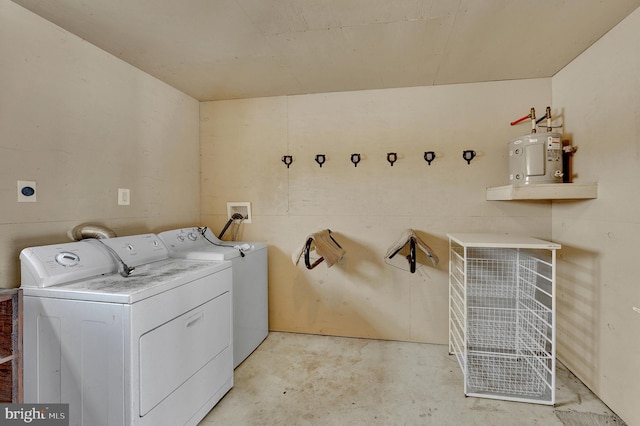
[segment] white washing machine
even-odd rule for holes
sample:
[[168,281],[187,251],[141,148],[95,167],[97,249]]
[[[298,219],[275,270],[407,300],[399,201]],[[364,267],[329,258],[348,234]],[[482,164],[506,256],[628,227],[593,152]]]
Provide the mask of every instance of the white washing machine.
[[237,242],[220,241],[208,228],[199,228],[193,227],[162,232],[157,235],[167,246],[172,257],[196,260],[231,260],[233,267],[233,330],[234,368],[247,358],[261,343],[268,336],[268,271],[267,244],[258,242]]
[[[24,401],[34,403],[69,403],[69,425],[99,426],[146,425],[196,425],[233,386],[232,287],[231,261],[209,262],[169,258],[167,249],[155,234],[145,234],[99,240],[87,240],[24,249],[20,254],[24,303]],[[136,267],[127,277],[130,267]]]

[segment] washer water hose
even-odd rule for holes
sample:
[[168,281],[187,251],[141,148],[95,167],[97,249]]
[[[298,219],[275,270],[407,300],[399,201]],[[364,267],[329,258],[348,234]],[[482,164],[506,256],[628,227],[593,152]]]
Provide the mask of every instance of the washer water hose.
[[234,220],[244,220],[244,217],[239,213],[234,213],[224,226],[221,232],[218,236],[218,239],[222,239],[222,237]]

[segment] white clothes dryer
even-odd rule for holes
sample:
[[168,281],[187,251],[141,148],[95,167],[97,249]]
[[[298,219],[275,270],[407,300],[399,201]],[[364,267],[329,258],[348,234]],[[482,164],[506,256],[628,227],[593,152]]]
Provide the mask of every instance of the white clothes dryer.
[[267,244],[259,242],[247,242],[221,241],[207,228],[192,227],[167,231],[159,233],[158,237],[166,244],[171,257],[195,260],[228,260],[232,261],[233,287],[233,329],[234,369],[246,359],[261,343],[268,336],[268,267]]
[[101,426],[144,425],[154,426],[197,425],[233,385],[232,292],[231,262],[193,261],[168,257],[168,250],[155,234],[146,234],[100,240],[93,239],[24,249],[20,254],[24,310],[24,401],[34,403],[69,403],[69,425]]

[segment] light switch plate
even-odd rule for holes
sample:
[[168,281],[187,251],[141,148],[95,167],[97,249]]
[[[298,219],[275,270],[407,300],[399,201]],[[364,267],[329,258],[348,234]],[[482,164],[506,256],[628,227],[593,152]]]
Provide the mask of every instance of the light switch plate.
[[130,205],[130,190],[125,188],[118,188],[118,205]]

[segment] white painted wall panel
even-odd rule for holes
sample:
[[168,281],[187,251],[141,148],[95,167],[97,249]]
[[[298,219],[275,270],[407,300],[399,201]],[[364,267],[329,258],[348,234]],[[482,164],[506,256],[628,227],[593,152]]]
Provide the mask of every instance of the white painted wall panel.
[[[23,247],[69,241],[65,233],[75,225],[86,222],[98,223],[111,227],[120,235],[161,230],[168,226],[193,224],[199,217],[199,130],[197,101],[9,1],[1,1],[0,6],[0,92],[2,96],[0,107],[0,198],[2,207],[0,218],[0,270],[3,280],[0,286],[10,287],[19,285],[18,254]],[[37,181],[37,203],[17,203],[17,180]],[[117,188],[130,188],[131,206],[117,206]]]
[[640,306],[640,289],[637,270],[637,247],[640,240],[640,204],[637,187],[640,177],[640,36],[640,9],[632,14],[552,79],[554,105],[563,109],[565,131],[579,151],[573,157],[573,170],[576,182],[598,182],[598,198],[588,202],[553,202],[553,240],[564,245],[559,257],[558,348],[558,357],[607,404],[629,424],[640,424],[640,413],[637,402],[640,391],[640,314],[633,309]]
[[[509,122],[528,112],[532,104],[542,110],[550,103],[550,79],[534,80],[352,92],[201,103],[202,195],[202,222],[219,231],[226,222],[226,201],[250,201],[253,209],[252,224],[243,225],[241,239],[269,242],[269,286],[270,328],[277,330],[441,343],[447,340],[447,233],[482,231],[513,232],[550,239],[550,204],[546,202],[486,202],[484,188],[508,183],[508,139],[529,131],[528,125],[510,127]],[[290,257],[305,242],[306,235],[328,227],[347,252],[343,261],[329,269],[323,264],[310,271],[294,265]],[[383,256],[406,228],[416,229],[442,260],[438,267],[422,267],[414,274],[408,273],[408,263],[398,256],[387,265]],[[469,165],[461,158],[464,149],[475,149],[479,155]],[[438,157],[429,167],[422,157],[427,150],[436,150]],[[293,155],[294,161],[288,170],[280,160],[283,155]],[[385,158],[388,152],[397,152],[398,160],[392,167]],[[350,161],[351,153],[360,153],[363,159],[356,168]],[[321,169],[314,160],[316,154],[326,154],[327,160]]]

